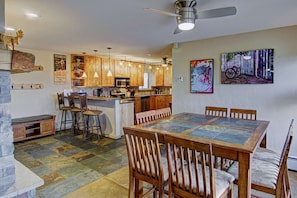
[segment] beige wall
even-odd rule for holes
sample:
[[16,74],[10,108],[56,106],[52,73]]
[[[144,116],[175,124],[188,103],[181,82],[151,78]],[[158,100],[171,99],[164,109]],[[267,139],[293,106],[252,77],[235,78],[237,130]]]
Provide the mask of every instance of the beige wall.
[[[207,105],[241,108],[246,108],[257,109],[258,115],[258,119],[269,120],[270,122],[268,130],[268,147],[280,152],[291,119],[293,118],[297,121],[297,38],[297,26],[269,30],[222,37],[192,42],[179,43],[179,48],[172,50],[173,56],[173,87],[172,91],[173,97],[173,113],[184,112],[191,112],[204,113],[204,107]],[[220,83],[220,54],[224,52],[230,52],[260,49],[273,48],[275,53],[274,66],[274,84],[226,85]],[[214,94],[190,94],[190,71],[189,60],[205,59],[203,58],[210,58],[214,59]],[[291,156],[297,156],[297,144],[295,140],[291,148]],[[178,79],[179,75],[185,80],[181,83]],[[297,134],[295,131],[295,138]]]
[[[35,55],[35,65],[42,65],[45,69],[42,71],[35,71],[27,73],[23,73],[11,74],[11,83],[20,84],[22,83],[27,84],[43,83],[44,87],[43,89],[33,89],[15,90],[11,90],[11,110],[12,118],[17,118],[26,116],[30,116],[44,114],[53,114],[57,116],[56,121],[60,121],[60,110],[59,112],[56,96],[57,92],[61,92],[65,89],[70,88],[70,56],[67,54],[57,52],[36,50],[28,49],[16,48],[18,50],[31,53]],[[67,63],[67,78],[66,76],[67,81],[65,85],[58,85],[54,84],[54,54],[63,54],[67,56],[66,65]]]

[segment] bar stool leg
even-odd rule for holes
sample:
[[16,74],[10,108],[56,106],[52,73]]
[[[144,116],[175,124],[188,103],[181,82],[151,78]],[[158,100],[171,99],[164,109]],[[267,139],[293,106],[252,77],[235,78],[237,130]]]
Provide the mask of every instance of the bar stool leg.
[[[100,115],[95,116],[97,117],[98,127],[97,125],[98,135],[98,141],[101,139],[99,138],[103,136],[101,125],[100,119]],[[100,135],[99,133],[100,130]]]

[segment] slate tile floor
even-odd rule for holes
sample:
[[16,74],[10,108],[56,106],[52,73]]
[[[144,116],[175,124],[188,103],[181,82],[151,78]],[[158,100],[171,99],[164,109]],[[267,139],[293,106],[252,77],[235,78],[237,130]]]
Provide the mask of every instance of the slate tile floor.
[[15,158],[43,179],[45,184],[37,189],[37,196],[44,198],[62,197],[67,194],[76,190],[123,167],[128,165],[125,141],[124,139],[114,140],[107,138],[103,138],[98,142],[95,137],[91,138],[94,140],[82,140],[81,136],[72,136],[67,132],[63,132],[63,133],[55,135],[23,142],[15,143]]
[[[124,139],[114,140],[108,138],[104,138],[98,142],[95,137],[91,140],[82,140],[80,136],[71,136],[66,132],[63,133],[38,139],[17,143],[15,143],[15,158],[39,176],[44,179],[45,184],[37,189],[37,198],[93,198],[98,197],[103,198],[127,198],[129,180],[128,179],[129,173],[126,149]],[[289,171],[292,193],[292,197],[297,197],[297,172]],[[266,194],[257,193],[253,190],[253,194],[259,195],[264,198],[274,197]],[[238,186],[235,186],[234,198],[237,198],[236,190]]]

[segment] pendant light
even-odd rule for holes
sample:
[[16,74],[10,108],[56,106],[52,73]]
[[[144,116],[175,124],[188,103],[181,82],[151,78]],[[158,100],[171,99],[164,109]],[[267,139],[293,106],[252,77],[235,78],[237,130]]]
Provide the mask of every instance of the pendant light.
[[109,69],[107,75],[109,77],[113,76],[112,75],[112,73],[110,67],[110,50],[113,49],[109,47],[107,48],[109,51]]
[[99,78],[98,71],[97,73],[98,68],[96,67],[98,67],[97,62],[96,52],[99,50],[94,50],[95,55],[94,59],[96,60],[94,60],[95,68],[94,78]]

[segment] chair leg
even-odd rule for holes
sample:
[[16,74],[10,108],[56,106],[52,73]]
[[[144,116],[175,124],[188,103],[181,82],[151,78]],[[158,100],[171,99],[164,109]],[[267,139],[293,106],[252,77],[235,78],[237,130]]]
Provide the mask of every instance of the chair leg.
[[87,130],[88,126],[87,124],[88,116],[83,115],[82,117],[83,117],[84,128],[83,133],[83,139],[87,138],[86,137],[87,132],[88,128]]
[[135,197],[133,196],[133,192],[134,188],[133,189],[135,181],[133,177],[130,175],[129,178],[129,196],[127,197],[131,198]]

